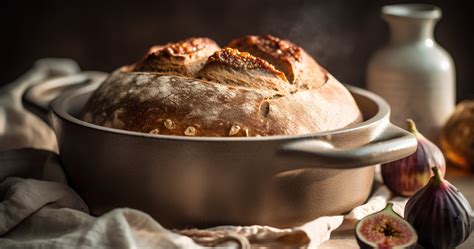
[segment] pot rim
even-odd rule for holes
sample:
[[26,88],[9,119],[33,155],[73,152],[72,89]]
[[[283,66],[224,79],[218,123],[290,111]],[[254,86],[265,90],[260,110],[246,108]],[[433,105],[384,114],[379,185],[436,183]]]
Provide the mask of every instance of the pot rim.
[[57,98],[51,102],[50,108],[50,112],[66,121],[86,128],[108,132],[120,135],[156,139],[175,140],[179,141],[212,142],[249,142],[264,141],[287,140],[302,139],[318,137],[324,137],[342,133],[351,132],[376,126],[385,120],[390,115],[390,106],[384,99],[374,93],[361,88],[344,84],[345,87],[353,94],[359,95],[368,99],[376,104],[378,108],[377,113],[368,119],[362,122],[338,129],[316,133],[312,133],[295,135],[280,135],[257,137],[216,137],[194,136],[172,135],[152,134],[118,129],[101,126],[86,122],[75,117],[68,112],[65,107],[70,102],[72,98],[93,91],[97,86],[92,85],[62,94]]

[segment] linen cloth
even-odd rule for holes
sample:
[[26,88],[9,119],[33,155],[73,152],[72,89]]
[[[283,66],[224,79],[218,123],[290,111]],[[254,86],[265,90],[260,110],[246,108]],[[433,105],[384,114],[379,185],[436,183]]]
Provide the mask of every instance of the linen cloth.
[[[243,248],[256,248],[261,246],[282,248],[301,247],[316,248],[322,243],[330,238],[330,234],[342,224],[344,220],[358,220],[369,214],[381,210],[392,197],[392,193],[384,186],[380,184],[367,203],[356,208],[346,215],[323,217],[310,221],[302,226],[288,229],[280,229],[264,226],[223,226],[206,229],[173,230],[165,228],[146,213],[125,207],[113,210],[99,217],[90,216],[86,203],[67,185],[67,181],[58,159],[56,139],[54,133],[48,125],[32,113],[26,110],[22,103],[22,95],[28,87],[41,83],[51,78],[79,73],[80,69],[74,61],[67,59],[43,59],[36,62],[31,70],[14,82],[0,89],[0,248],[46,248],[50,249],[61,248],[195,248],[208,247]],[[402,215],[406,198],[391,199],[395,202],[395,210]]]

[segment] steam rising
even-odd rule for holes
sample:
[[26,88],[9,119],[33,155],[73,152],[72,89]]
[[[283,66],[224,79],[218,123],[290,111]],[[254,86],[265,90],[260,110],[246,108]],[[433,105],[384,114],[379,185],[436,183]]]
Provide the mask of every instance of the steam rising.
[[269,12],[264,18],[259,29],[264,33],[273,34],[282,38],[286,38],[303,47],[306,51],[314,56],[322,64],[331,60],[331,57],[336,56],[347,58],[352,54],[355,48],[354,43],[349,42],[354,35],[352,31],[343,26],[341,9],[344,8],[343,3],[327,3],[329,2],[307,3],[302,2],[299,6],[292,9],[285,13],[279,12]]

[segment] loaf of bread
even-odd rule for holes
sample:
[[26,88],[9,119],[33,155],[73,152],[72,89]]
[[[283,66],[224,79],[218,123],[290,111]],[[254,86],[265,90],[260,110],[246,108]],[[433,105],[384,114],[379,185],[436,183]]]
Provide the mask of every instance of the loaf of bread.
[[349,91],[324,69],[309,55],[301,48],[288,41],[268,36],[248,36],[232,41],[223,50],[209,38],[191,38],[175,43],[152,47],[143,59],[132,65],[122,67],[113,72],[103,84],[92,94],[83,111],[82,117],[84,121],[103,126],[146,133],[191,136],[261,136],[307,134],[342,128],[361,121],[362,115]]

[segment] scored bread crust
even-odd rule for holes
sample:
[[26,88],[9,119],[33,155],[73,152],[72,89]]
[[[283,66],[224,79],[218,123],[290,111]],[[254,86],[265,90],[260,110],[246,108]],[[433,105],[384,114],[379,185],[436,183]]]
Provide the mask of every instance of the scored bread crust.
[[212,81],[218,82],[223,84],[278,91],[289,92],[294,89],[288,82],[284,73],[275,69],[275,67],[266,61],[262,59],[245,52],[240,52],[236,49],[229,48],[225,48],[211,55],[202,69],[198,73],[197,77]]
[[221,48],[212,40],[208,38],[189,38],[175,43],[169,43],[163,46],[159,45],[151,47],[145,57],[134,65],[132,71],[139,72],[158,72],[176,75],[180,75],[192,77],[199,71],[207,60],[212,54]]
[[[113,72],[103,84],[94,92],[83,110],[82,117],[84,121],[107,127],[156,134],[195,136],[261,136],[306,134],[341,128],[362,121],[362,116],[354,100],[346,88],[327,72],[323,75],[328,79],[316,88],[307,89],[303,86],[298,87],[288,82],[285,74],[263,59],[225,47],[206,58],[206,63],[201,63],[198,69],[188,70],[189,65],[203,59],[199,57],[189,57],[187,63],[171,72],[159,69],[155,71],[136,71],[146,64],[146,68],[162,68],[162,65],[157,66],[152,63],[163,63],[163,60],[144,63],[144,59],[133,66],[125,66]],[[149,53],[164,50],[168,45],[156,48]]]
[[248,52],[253,55],[263,59],[275,66],[275,68],[285,73],[289,81],[297,87],[299,88],[308,89],[316,88],[324,84],[328,79],[326,70],[320,66],[317,62],[300,47],[287,40],[283,40],[270,35],[256,36],[252,35],[248,35],[230,42],[227,46],[238,49],[240,51]]

